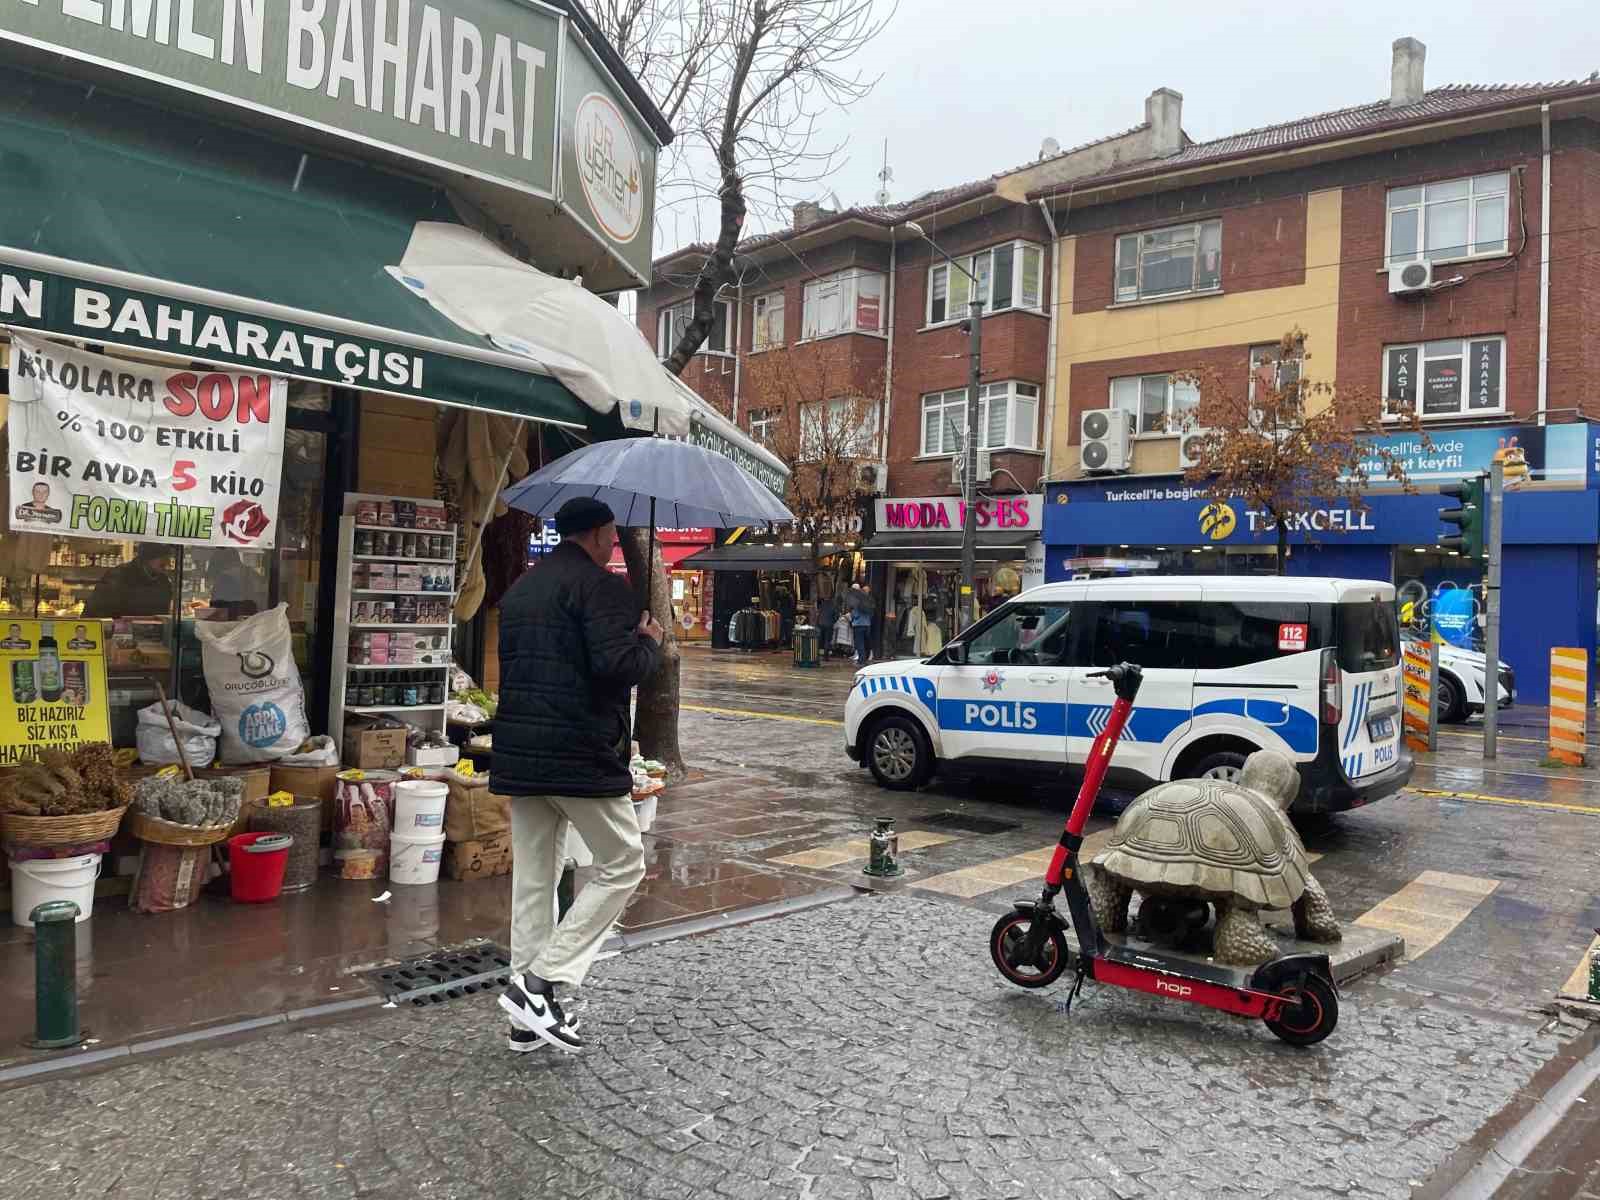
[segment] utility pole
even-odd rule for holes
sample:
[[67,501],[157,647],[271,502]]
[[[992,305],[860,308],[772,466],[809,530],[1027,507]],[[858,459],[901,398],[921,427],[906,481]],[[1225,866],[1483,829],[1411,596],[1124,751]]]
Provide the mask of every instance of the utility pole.
[[1500,602],[1503,532],[1503,464],[1496,460],[1490,466],[1487,508],[1487,561],[1485,587],[1484,747],[1483,756],[1485,760],[1495,760],[1497,752],[1500,628]]
[[958,615],[952,629],[958,633],[970,623],[974,593],[977,520],[977,472],[980,423],[981,343],[983,299],[974,296],[970,304],[969,327],[969,380],[967,392],[967,428],[963,453],[962,489],[963,509],[963,531],[961,551]]

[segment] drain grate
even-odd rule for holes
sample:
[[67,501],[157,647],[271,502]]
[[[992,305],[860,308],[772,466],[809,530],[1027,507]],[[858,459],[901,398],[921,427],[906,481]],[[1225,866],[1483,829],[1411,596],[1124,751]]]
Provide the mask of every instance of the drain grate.
[[504,986],[509,982],[510,957],[508,951],[496,944],[484,942],[466,947],[440,951],[362,973],[361,977],[383,994],[387,1000],[419,1007],[434,1005]]
[[913,824],[980,834],[996,834],[1020,828],[1019,823],[1002,821],[953,810],[947,810],[913,819]]

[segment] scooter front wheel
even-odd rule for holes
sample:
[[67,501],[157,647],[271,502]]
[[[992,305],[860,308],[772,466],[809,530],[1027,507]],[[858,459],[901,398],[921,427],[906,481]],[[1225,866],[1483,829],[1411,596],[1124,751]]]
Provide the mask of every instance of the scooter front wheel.
[[1025,949],[1036,917],[1030,912],[1014,911],[1001,917],[992,928],[990,939],[991,955],[998,970],[1008,981],[1026,988],[1042,988],[1056,981],[1071,963],[1071,956],[1064,933],[1058,926],[1049,929],[1034,960],[1030,961],[1025,957]]
[[1283,988],[1279,994],[1287,998],[1276,1018],[1266,1019],[1265,1023],[1271,1032],[1287,1043],[1298,1046],[1309,1046],[1321,1042],[1334,1031],[1338,1020],[1338,996],[1335,988],[1319,975],[1307,974],[1295,983]]

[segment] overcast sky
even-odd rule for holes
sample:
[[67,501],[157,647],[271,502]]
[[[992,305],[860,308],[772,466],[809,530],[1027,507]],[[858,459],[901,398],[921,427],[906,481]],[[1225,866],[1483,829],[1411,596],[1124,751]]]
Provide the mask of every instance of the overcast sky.
[[[1033,161],[1045,137],[1055,137],[1065,149],[1127,128],[1143,120],[1143,99],[1160,85],[1183,93],[1183,128],[1198,141],[1388,96],[1392,40],[1412,35],[1427,45],[1426,85],[1541,81],[1585,77],[1600,67],[1600,10],[1593,0],[1432,0],[1293,3],[1078,0],[902,0],[889,29],[861,55],[862,70],[882,77],[872,95],[829,123],[821,136],[849,138],[848,160],[830,185],[845,206],[873,203],[887,137],[893,202]],[[696,237],[695,218],[661,213],[660,250]]]

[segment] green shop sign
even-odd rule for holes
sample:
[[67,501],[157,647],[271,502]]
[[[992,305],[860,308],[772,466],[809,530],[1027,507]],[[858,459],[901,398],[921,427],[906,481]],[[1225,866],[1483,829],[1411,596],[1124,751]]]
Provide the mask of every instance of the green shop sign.
[[719,454],[729,459],[781,500],[787,487],[787,474],[743,446],[726,437],[692,413],[688,441]]

